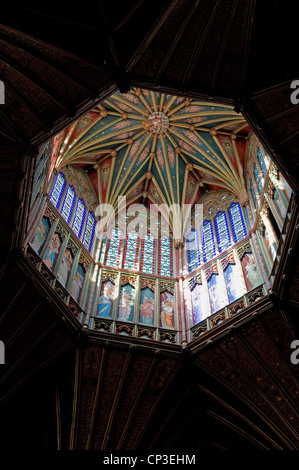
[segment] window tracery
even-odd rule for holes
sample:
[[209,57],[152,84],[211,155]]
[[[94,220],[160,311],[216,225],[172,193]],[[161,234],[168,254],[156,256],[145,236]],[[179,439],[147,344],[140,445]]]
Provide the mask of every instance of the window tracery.
[[84,200],[82,198],[78,198],[75,190],[73,186],[68,184],[67,180],[63,173],[59,172],[56,176],[49,200],[60,213],[67,223],[70,224],[72,229],[75,234],[82,242],[85,248],[90,252],[92,248],[92,244],[94,236],[96,221],[93,212],[89,211]]

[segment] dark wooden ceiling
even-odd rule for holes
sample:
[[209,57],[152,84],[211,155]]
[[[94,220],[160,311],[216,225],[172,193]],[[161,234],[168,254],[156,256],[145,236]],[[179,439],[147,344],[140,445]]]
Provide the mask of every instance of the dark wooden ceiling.
[[296,37],[298,4],[286,9],[283,1],[233,0],[170,0],[163,2],[156,0],[135,0],[123,2],[107,0],[89,0],[84,6],[68,1],[39,2],[35,0],[23,1],[2,1],[0,29],[0,76],[6,87],[6,104],[1,106],[0,116],[2,141],[33,144],[40,142],[90,107],[95,100],[103,98],[117,87],[125,90],[132,84],[182,94],[234,103],[251,122],[272,151],[272,155],[280,164],[297,190],[298,168],[297,156],[298,146],[298,107],[290,102],[290,84],[297,76],[298,41]]
[[[237,448],[298,448],[298,402],[296,385],[299,375],[288,359],[290,343],[297,333],[299,270],[295,255],[298,251],[298,212],[296,208],[292,227],[291,252],[284,251],[276,289],[262,317],[206,348],[198,341],[186,355],[180,348],[154,347],[148,349],[141,343],[132,345],[86,336],[68,310],[22,255],[22,243],[26,227],[33,163],[38,146],[115,89],[127,90],[131,84],[173,93],[232,103],[248,120],[293,188],[294,202],[298,201],[299,106],[293,105],[290,99],[290,83],[298,77],[297,4],[288,7],[282,0],[177,0],[163,2],[156,0],[87,0],[84,5],[54,0],[50,2],[12,0],[1,2],[0,37],[0,78],[5,84],[5,104],[0,105],[0,176],[1,328],[1,339],[8,343],[7,354],[8,362],[1,371],[1,396],[3,421],[8,426],[4,444],[18,436],[24,445],[56,447],[68,448],[71,442],[74,448],[172,449]],[[55,419],[58,403],[61,408],[59,420]],[[99,386],[98,377],[104,377],[103,387]]]

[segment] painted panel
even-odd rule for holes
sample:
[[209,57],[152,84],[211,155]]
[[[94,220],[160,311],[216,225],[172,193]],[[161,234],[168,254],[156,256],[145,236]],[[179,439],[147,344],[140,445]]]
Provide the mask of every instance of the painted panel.
[[152,326],[154,325],[154,321],[155,299],[155,294],[152,290],[147,287],[146,288],[140,290],[140,296],[139,319],[139,323]]
[[261,284],[261,282],[260,277],[255,264],[254,258],[252,253],[246,253],[243,257],[241,261],[241,265],[242,267],[247,289],[249,291]]
[[220,284],[220,279],[218,274],[212,274],[208,282],[208,286],[209,294],[211,305],[212,314],[216,312],[225,306],[225,301],[223,295],[222,288]]
[[50,224],[48,218],[44,217],[43,217],[40,224],[37,229],[36,233],[30,245],[35,252],[39,254],[41,252],[42,248],[50,230]]
[[134,287],[133,287],[129,284],[125,284],[127,285],[121,286],[119,302],[117,319],[121,321],[133,321],[134,313],[135,291]]
[[285,219],[286,214],[287,210],[285,205],[278,191],[276,189],[274,197],[274,201],[278,209],[283,220]]
[[240,274],[238,268],[235,264],[228,264],[224,272],[227,290],[229,301],[230,303],[233,302],[242,296],[244,293],[243,289],[242,284],[240,281]]
[[160,294],[160,310],[161,322],[161,326],[165,328],[169,328],[174,329],[175,325],[174,320],[174,295],[167,291],[165,291]]
[[109,280],[103,282],[101,286],[101,290],[99,299],[97,316],[99,316],[103,318],[112,318],[113,310],[114,298],[115,300],[116,286]]
[[196,283],[194,287],[191,292],[192,298],[193,307],[192,312],[192,325],[195,325],[203,320],[207,316],[204,311],[203,298],[203,291],[202,293],[203,288],[202,284],[201,284]]
[[70,249],[67,248],[64,253],[61,262],[57,275],[57,280],[65,287],[66,287],[70,272],[72,267],[73,261],[73,257]]
[[79,264],[72,284],[71,293],[72,298],[78,303],[79,299],[83,284],[86,272],[82,264]]
[[61,239],[58,233],[54,233],[54,234],[51,240],[47,251],[43,259],[44,262],[48,268],[52,270],[58,257],[59,253],[62,243]]

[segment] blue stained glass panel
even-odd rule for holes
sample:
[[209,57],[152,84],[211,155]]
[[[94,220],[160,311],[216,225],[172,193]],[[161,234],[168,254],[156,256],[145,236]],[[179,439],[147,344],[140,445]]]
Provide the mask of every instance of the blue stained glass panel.
[[90,252],[91,248],[93,240],[95,228],[96,223],[94,214],[91,212],[89,212],[87,217],[87,221],[85,229],[83,238],[83,242],[82,242],[85,247]]
[[156,246],[154,237],[150,236],[152,235],[148,235],[143,239],[142,254],[141,271],[144,272],[151,274],[155,273],[155,250]]
[[232,203],[229,209],[229,215],[233,233],[234,241],[236,243],[246,237],[247,235],[246,229],[242,212],[241,208],[239,204],[240,203]]
[[66,193],[61,212],[62,217],[68,222],[70,221],[73,209],[75,202],[76,196],[74,188],[71,186],[69,186]]
[[77,204],[76,211],[73,223],[72,228],[76,235],[80,238],[84,221],[86,209],[83,199],[79,199]]
[[53,205],[57,208],[58,208],[66,183],[65,177],[62,173],[58,173],[56,177],[54,185],[50,196],[50,200]]
[[230,247],[231,243],[231,239],[230,235],[229,230],[227,219],[225,212],[218,212],[215,218],[215,223],[217,240],[219,249],[220,254],[221,253]]
[[159,253],[159,273],[160,275],[170,277],[172,274],[172,258],[171,239],[169,238],[161,238],[159,241],[160,248]]
[[196,230],[192,229],[189,234],[187,238],[187,252],[188,260],[189,272],[191,272],[198,268],[200,265],[200,254],[199,247],[198,234]]
[[119,229],[114,229],[110,231],[110,236],[108,240],[108,246],[106,260],[106,265],[113,267],[118,267],[119,263],[120,256],[122,243],[122,233]]
[[204,221],[202,230],[203,252],[204,262],[206,262],[210,260],[214,257],[216,256],[216,251],[214,238],[212,225],[211,221]]
[[138,233],[134,232],[129,232],[127,235],[125,247],[123,268],[131,270],[137,270],[138,256],[139,237]]

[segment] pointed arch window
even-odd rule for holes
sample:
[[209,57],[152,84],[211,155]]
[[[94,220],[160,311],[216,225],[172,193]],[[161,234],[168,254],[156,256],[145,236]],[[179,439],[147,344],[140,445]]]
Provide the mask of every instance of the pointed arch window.
[[63,173],[58,173],[56,177],[55,182],[53,186],[51,194],[49,200],[50,198],[51,203],[57,208],[59,206],[66,183],[65,177],[64,177]]
[[92,212],[88,212],[87,220],[82,243],[89,252],[90,252],[91,249],[94,236],[95,228],[96,223],[94,214]]
[[198,232],[194,229],[192,229],[189,234],[187,238],[187,250],[188,262],[189,272],[191,272],[197,269],[200,265],[201,264],[200,259],[199,243],[198,236]]
[[134,232],[130,232],[127,234],[124,252],[124,258],[123,267],[126,269],[131,270],[135,270],[137,269],[138,261],[138,253],[139,241],[139,237],[138,233]]
[[228,209],[231,224],[233,233],[234,240],[235,244],[247,236],[246,226],[245,225],[243,216],[240,204],[235,202],[231,204],[229,210]]
[[159,239],[159,273],[161,276],[165,276],[170,277],[172,274],[172,240],[169,238],[164,237]]
[[69,223],[69,222],[71,218],[76,198],[76,194],[74,188],[71,186],[69,186],[66,193],[61,211],[61,214],[64,219]]
[[72,228],[75,234],[79,237],[80,239],[82,230],[85,217],[86,209],[85,202],[81,199],[79,199],[77,203],[76,211],[74,219],[72,226]]
[[119,263],[122,245],[122,240],[123,236],[122,231],[121,231],[116,228],[110,231],[110,235],[108,240],[108,244],[106,260],[106,265],[110,266],[111,267],[118,267]]
[[204,262],[207,262],[216,256],[216,252],[215,243],[212,224],[210,220],[205,220],[203,224],[202,233],[203,250],[203,254]]
[[230,247],[231,243],[231,238],[230,236],[226,213],[222,211],[221,211],[216,214],[215,220],[214,218],[215,224],[217,241],[219,250],[220,254],[221,253]]
[[147,236],[143,238],[142,245],[142,254],[141,267],[141,271],[146,273],[153,274],[155,273],[155,259],[156,243],[155,239],[151,235],[147,235]]

